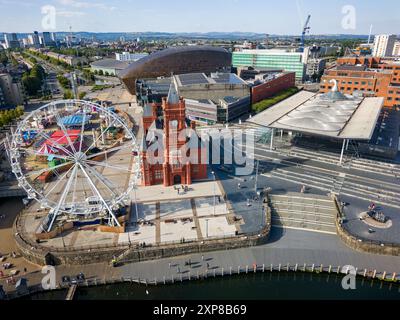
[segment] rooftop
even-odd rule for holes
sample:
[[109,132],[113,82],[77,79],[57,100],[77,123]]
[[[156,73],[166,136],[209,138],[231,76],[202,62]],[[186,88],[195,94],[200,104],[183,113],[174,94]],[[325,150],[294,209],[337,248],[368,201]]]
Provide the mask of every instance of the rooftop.
[[103,59],[91,63],[92,68],[93,67],[108,68],[112,68],[120,70],[125,69],[129,64],[128,62],[116,60],[114,59]]
[[295,55],[300,56],[304,54],[301,52],[290,51],[277,49],[244,49],[244,50],[238,52],[234,52],[234,54],[237,53],[258,54],[265,55]]
[[231,73],[212,73],[209,77],[203,73],[189,73],[185,74],[175,75],[174,78],[178,86],[178,87],[194,85],[205,84],[245,84],[247,83],[235,74]]
[[317,94],[305,91],[302,91],[279,103],[255,116],[248,121],[262,126],[290,131],[301,132],[341,139],[366,140],[370,140],[374,131],[384,100],[383,98],[364,98],[344,95],[336,90],[326,94]]

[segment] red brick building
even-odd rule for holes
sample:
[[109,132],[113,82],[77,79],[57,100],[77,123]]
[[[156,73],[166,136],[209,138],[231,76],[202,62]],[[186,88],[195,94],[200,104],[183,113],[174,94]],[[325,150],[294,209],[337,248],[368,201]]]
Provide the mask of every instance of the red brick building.
[[375,57],[345,57],[337,59],[337,67],[332,69],[326,70],[321,80],[320,92],[325,93],[331,90],[333,84],[329,81],[333,79],[337,80],[339,91],[346,93],[351,94],[355,91],[361,92],[368,96],[385,97],[384,107],[392,108],[400,105],[400,63],[393,61]]
[[261,80],[261,83],[255,83],[251,88],[251,95],[253,104],[268,98],[284,90],[295,86],[295,72],[284,72],[282,73],[276,74],[274,78],[267,79],[265,80]]
[[[205,179],[207,176],[207,165],[205,161],[201,161],[202,156],[206,155],[206,149],[202,147],[201,143],[191,145],[192,139],[198,139],[197,137],[187,138],[186,141],[180,141],[178,137],[181,131],[187,128],[185,113],[185,103],[183,99],[178,96],[175,86],[172,84],[169,92],[168,97],[162,99],[162,104],[145,105],[142,121],[144,132],[141,154],[142,158],[142,184],[146,186],[164,183],[164,186],[169,186],[177,184],[183,184],[190,185],[194,179]],[[149,161],[148,144],[145,139],[156,128],[163,130],[163,163],[152,163],[155,161]],[[184,160],[181,153],[186,150],[182,149],[185,144],[190,149],[186,151],[186,157],[190,157],[192,152],[196,159],[195,163]],[[191,123],[190,128],[195,129],[194,123]],[[156,153],[155,156],[161,156]]]

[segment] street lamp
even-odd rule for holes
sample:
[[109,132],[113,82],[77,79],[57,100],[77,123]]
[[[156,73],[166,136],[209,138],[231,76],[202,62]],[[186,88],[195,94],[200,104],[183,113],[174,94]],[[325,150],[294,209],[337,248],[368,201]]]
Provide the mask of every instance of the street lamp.
[[136,194],[136,187],[135,185],[133,189],[134,191],[134,196],[135,208],[136,220],[136,224],[138,224],[138,208]]
[[210,172],[212,173],[214,182],[213,185],[213,193],[214,197],[213,202],[213,215],[215,216],[216,199],[216,188],[215,183],[216,185],[216,179],[214,171]]
[[209,219],[206,219],[206,238],[208,238],[208,223]]

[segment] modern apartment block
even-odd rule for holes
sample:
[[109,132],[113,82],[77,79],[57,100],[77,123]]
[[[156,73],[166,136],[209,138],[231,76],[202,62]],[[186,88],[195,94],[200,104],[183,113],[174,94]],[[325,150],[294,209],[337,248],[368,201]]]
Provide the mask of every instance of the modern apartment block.
[[393,55],[393,51],[394,47],[397,37],[396,35],[392,35],[384,34],[382,35],[376,35],[374,40],[373,55],[373,56],[378,57],[388,57]]
[[19,42],[16,34],[14,33],[10,33],[12,34],[4,34],[5,43],[6,45],[6,49],[12,49],[21,47]]
[[4,105],[11,107],[15,107],[18,105],[22,105],[25,101],[26,96],[25,95],[25,91],[23,86],[21,82],[13,77],[8,73],[0,73],[0,88],[2,92]]
[[367,96],[385,97],[384,106],[392,108],[400,105],[400,63],[396,61],[374,57],[346,57],[337,59],[337,68],[326,70],[321,80],[320,91],[324,93],[330,91],[334,85],[330,81],[333,79],[337,80],[339,90],[344,93],[352,94],[357,93]]
[[282,69],[280,70],[295,72],[296,76],[296,80],[301,81],[304,79],[308,54],[297,52],[288,52],[284,50],[271,49],[273,50],[265,49],[257,49],[255,50],[245,50],[232,53],[232,63],[233,67],[252,67],[256,69],[266,70],[271,69]]

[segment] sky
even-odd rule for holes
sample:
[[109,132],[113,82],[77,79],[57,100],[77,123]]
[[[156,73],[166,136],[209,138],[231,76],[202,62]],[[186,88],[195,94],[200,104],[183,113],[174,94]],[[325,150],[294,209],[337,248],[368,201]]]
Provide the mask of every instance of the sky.
[[143,32],[148,31],[165,32],[251,32],[271,34],[292,35],[300,34],[307,15],[311,13],[310,34],[368,34],[372,23],[373,34],[384,33],[400,34],[400,0],[332,0],[328,1],[316,0],[92,0],[0,0],[0,32],[67,31],[71,25],[73,32],[83,31],[96,32]]

